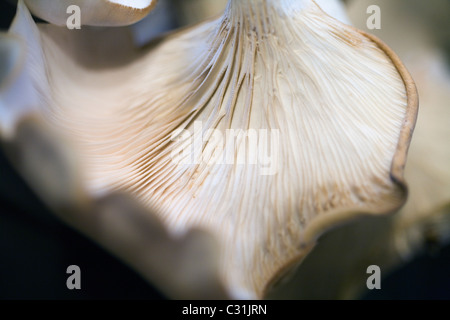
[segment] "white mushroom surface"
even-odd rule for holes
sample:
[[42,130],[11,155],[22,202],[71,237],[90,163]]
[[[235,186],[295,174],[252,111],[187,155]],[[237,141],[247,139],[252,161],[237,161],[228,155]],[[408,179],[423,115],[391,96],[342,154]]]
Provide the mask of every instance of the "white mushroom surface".
[[93,26],[121,26],[130,25],[142,19],[153,9],[158,0],[65,0],[24,0],[27,6],[32,13],[53,24],[61,26],[65,26],[71,14],[75,14],[74,6],[78,7],[80,11],[81,24]]

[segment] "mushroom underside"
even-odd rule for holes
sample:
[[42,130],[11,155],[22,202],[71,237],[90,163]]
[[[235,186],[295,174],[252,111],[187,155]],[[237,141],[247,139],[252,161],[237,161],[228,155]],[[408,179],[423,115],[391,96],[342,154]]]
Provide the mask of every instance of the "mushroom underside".
[[[286,267],[296,264],[308,253],[318,236],[329,228],[362,214],[379,214],[393,211],[404,203],[405,195],[402,171],[417,108],[413,83],[396,56],[378,40],[331,18],[312,2],[306,1],[286,7],[270,1],[231,1],[223,16],[158,40],[143,48],[135,48],[126,29],[83,29],[76,32],[51,25],[35,26],[23,3],[11,32],[23,36],[34,50],[25,67],[33,82],[33,94],[38,97],[36,109],[42,122],[68,143],[69,153],[75,156],[80,188],[90,197],[98,199],[116,192],[126,192],[161,220],[171,237],[181,237],[192,229],[208,230],[218,241],[218,267],[220,277],[231,297],[242,298],[262,297],[268,287]],[[126,258],[146,272],[136,254]],[[86,214],[72,213],[72,221],[87,219]],[[119,240],[112,248],[120,248]]]

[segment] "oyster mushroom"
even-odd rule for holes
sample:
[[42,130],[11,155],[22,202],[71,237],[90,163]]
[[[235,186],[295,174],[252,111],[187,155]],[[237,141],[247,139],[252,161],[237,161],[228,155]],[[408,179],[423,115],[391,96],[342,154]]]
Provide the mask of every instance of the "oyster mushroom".
[[[450,133],[450,78],[449,65],[444,53],[449,30],[447,13],[450,8],[450,3],[444,0],[434,0],[425,4],[421,2],[379,0],[377,4],[382,11],[382,22],[381,29],[372,31],[389,44],[401,58],[415,79],[420,97],[421,107],[405,170],[405,176],[409,186],[409,196],[404,206],[395,214],[383,217],[368,217],[336,229],[322,237],[312,254],[308,256],[292,277],[289,282],[279,286],[272,296],[277,298],[316,299],[355,299],[365,293],[367,276],[366,270],[369,265],[379,265],[382,276],[386,277],[407,264],[414,258],[431,252],[435,256],[439,256],[439,249],[449,244],[450,236],[450,147],[448,140]],[[364,30],[366,26],[366,10],[374,2],[369,0],[350,1],[348,8],[348,15],[355,25]],[[331,278],[329,269],[334,270]]]
[[[401,0],[394,3],[382,0],[378,3],[383,12],[384,25],[382,29],[374,31],[394,48],[404,61],[416,81],[421,100],[421,114],[418,119],[415,137],[411,145],[411,151],[405,173],[410,185],[410,195],[407,202],[395,219],[395,244],[401,257],[406,260],[420,250],[429,237],[431,242],[434,234],[437,242],[448,243],[450,225],[448,212],[450,204],[450,149],[448,141],[450,134],[450,80],[449,63],[445,56],[445,51],[448,47],[450,25],[446,14],[450,9],[450,2],[443,0],[434,0],[426,6],[420,2],[415,2],[412,6],[408,1]],[[356,26],[365,27],[358,14],[368,1],[359,1],[349,4],[349,13]],[[415,37],[403,37],[403,34],[413,33]]]
[[[221,17],[172,34],[143,48],[135,48],[127,36],[127,29],[84,29],[76,32],[51,25],[35,25],[24,3],[20,0],[18,14],[10,32],[26,39],[28,54],[23,73],[33,86],[23,95],[37,98],[28,104],[39,125],[14,115],[14,103],[2,107],[1,132],[11,132],[10,145],[30,154],[34,145],[47,146],[35,152],[43,158],[37,163],[31,155],[18,165],[47,202],[65,219],[120,256],[171,296],[188,296],[191,289],[199,297],[211,297],[210,293],[235,298],[262,298],[272,283],[287,270],[301,261],[313,247],[318,236],[330,228],[362,214],[383,214],[396,209],[405,202],[406,189],[403,179],[403,167],[417,112],[417,100],[414,83],[396,55],[378,39],[339,22],[321,10],[314,1],[231,0]],[[202,259],[182,255],[183,250],[167,250],[182,244],[193,232],[203,234],[195,245]],[[45,179],[39,169],[49,152],[58,160],[59,166],[49,166],[53,179]],[[116,191],[127,194],[124,209],[120,205],[102,206]],[[224,146],[216,134],[224,136],[234,132],[232,148],[223,151]],[[201,291],[195,288],[190,276],[204,284]],[[255,149],[250,139],[254,131],[260,148]],[[64,202],[56,200],[61,188],[67,196]],[[168,246],[160,245],[146,245],[160,239]],[[58,139],[67,141],[63,149]],[[53,180],[63,182],[55,187]],[[185,154],[179,150],[195,150]]]

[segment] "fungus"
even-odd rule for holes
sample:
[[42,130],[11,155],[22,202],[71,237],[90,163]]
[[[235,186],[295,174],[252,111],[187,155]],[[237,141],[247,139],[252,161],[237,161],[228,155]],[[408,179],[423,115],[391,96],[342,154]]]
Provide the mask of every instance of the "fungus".
[[132,24],[142,19],[153,9],[156,4],[157,0],[92,0],[88,1],[76,0],[62,0],[58,1],[48,0],[25,0],[26,5],[32,13],[49,22],[55,25],[62,26],[66,26],[68,14],[72,12],[67,10],[76,4],[82,13],[80,16],[82,25],[97,26],[124,26]]
[[[300,263],[313,247],[318,236],[330,228],[363,214],[379,215],[395,210],[403,204],[406,196],[403,169],[417,111],[417,99],[414,83],[396,55],[378,39],[331,18],[312,0],[230,0],[223,16],[166,36],[142,48],[134,48],[127,29],[83,29],[76,32],[52,25],[35,25],[24,3],[19,0],[19,10],[10,32],[26,40],[28,50],[22,74],[32,84],[23,95],[32,99],[28,105],[35,122],[16,115],[14,101],[2,106],[1,131],[9,146],[29,154],[18,167],[44,199],[66,220],[120,256],[171,296],[211,297],[211,292],[233,298],[262,298],[273,283],[287,270]],[[201,240],[195,243],[195,257],[183,256],[183,250],[173,250],[193,235]],[[54,162],[58,159],[59,165],[46,166],[52,179],[45,179],[39,168],[45,162]],[[36,151],[42,158],[31,155],[33,144],[53,152]],[[223,137],[231,137],[232,144],[224,144]],[[192,279],[204,284],[197,290]],[[126,194],[124,202],[117,192]]]
[[[404,206],[394,214],[382,217],[360,219],[326,234],[322,237],[312,253],[306,258],[289,281],[279,286],[270,297],[296,299],[355,299],[365,293],[367,277],[365,271],[368,266],[374,264],[381,267],[383,278],[405,266],[420,255],[432,254],[434,259],[439,257],[439,249],[449,245],[450,235],[450,145],[447,140],[450,135],[450,75],[448,61],[445,60],[445,49],[449,30],[447,13],[450,5],[446,0],[434,0],[430,3],[381,0],[377,2],[382,12],[382,26],[380,30],[368,30],[384,40],[400,56],[416,82],[421,103],[420,113],[408,157],[408,162],[405,168],[405,177],[409,187],[408,199]],[[348,15],[356,27],[366,30],[366,10],[374,2],[370,0],[351,1],[348,7]],[[330,270],[333,270],[333,276],[329,278]]]

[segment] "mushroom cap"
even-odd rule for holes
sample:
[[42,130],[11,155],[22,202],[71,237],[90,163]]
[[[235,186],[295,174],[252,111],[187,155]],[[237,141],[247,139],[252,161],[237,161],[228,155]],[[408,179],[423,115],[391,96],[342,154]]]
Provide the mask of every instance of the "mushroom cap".
[[93,26],[124,26],[132,24],[142,19],[153,9],[158,0],[91,0],[87,1],[81,0],[25,0],[26,5],[32,13],[45,20],[53,24],[61,26],[66,26],[67,21],[72,11],[67,12],[69,7],[74,5],[80,7],[81,24]]
[[2,68],[0,70],[0,82],[2,86],[0,90],[4,91],[6,87],[10,86],[12,82],[17,75],[19,67],[23,61],[23,45],[21,42],[20,38],[10,35],[5,34],[1,34],[0,51],[0,60],[2,64]]
[[[15,125],[18,119],[33,111],[38,97],[35,94],[33,82],[28,72],[25,71],[25,66],[27,63],[26,49],[27,45],[23,38],[10,33],[0,33],[0,64],[1,68],[0,75],[0,128],[2,139],[10,139],[14,133]],[[24,96],[23,91],[29,93]]]
[[[404,203],[407,191],[403,179],[403,168],[417,112],[417,99],[414,83],[396,55],[379,40],[338,21],[323,12],[314,1],[254,1],[231,0],[222,17],[170,35],[142,49],[134,49],[126,30],[88,29],[75,32],[50,25],[35,26],[25,7],[19,4],[19,15],[11,30],[39,44],[38,57],[29,62],[35,91],[39,93],[42,121],[72,143],[80,165],[84,190],[89,197],[98,198],[118,191],[128,193],[147,209],[147,215],[160,218],[171,237],[181,237],[193,229],[207,230],[217,241],[219,278],[227,293],[234,298],[260,298],[283,271],[299,263],[313,247],[318,236],[330,228],[363,214],[381,214],[393,211]],[[120,233],[113,246],[110,236],[106,242],[150,279],[154,279],[151,268],[142,268],[140,257],[124,255],[119,239],[127,239]],[[223,136],[232,135],[233,145],[224,151]],[[185,149],[202,151],[182,154],[181,161],[174,161],[174,155]],[[40,59],[44,62],[45,72],[36,72],[40,67],[32,63]]]

